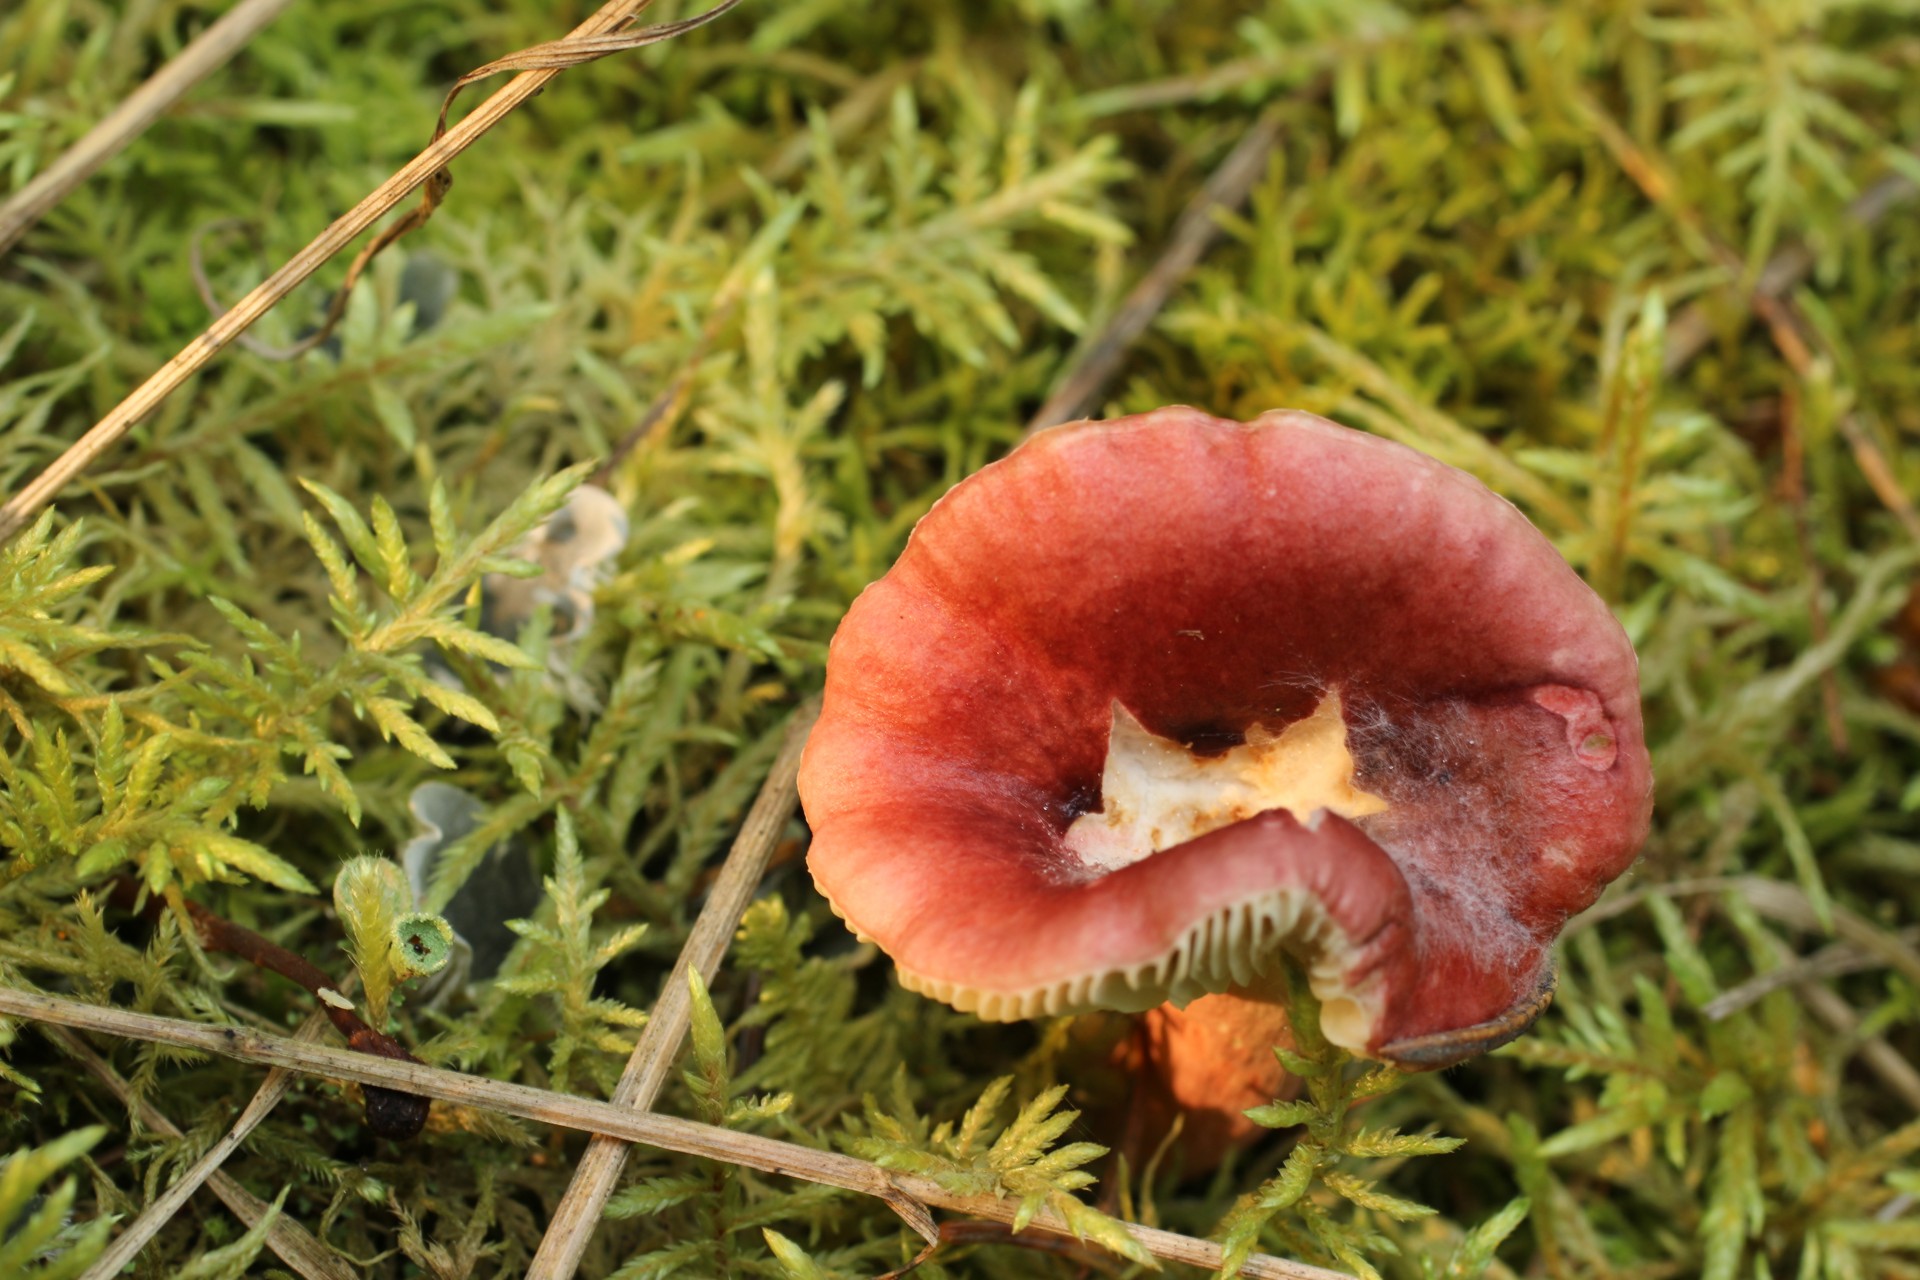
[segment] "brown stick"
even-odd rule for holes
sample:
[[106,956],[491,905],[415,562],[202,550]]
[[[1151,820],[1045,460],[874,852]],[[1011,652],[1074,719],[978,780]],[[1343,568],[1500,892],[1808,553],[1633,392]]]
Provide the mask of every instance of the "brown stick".
[[[438,142],[447,134],[447,119],[456,98],[468,86],[507,71],[561,71],[617,53],[672,39],[706,24],[736,6],[741,0],[721,0],[712,8],[692,18],[614,34],[574,35],[523,49],[462,75],[444,97],[431,141]],[[295,359],[328,340],[344,317],[355,284],[373,259],[401,238],[424,226],[443,202],[452,184],[451,172],[443,168],[430,175],[424,184],[424,197],[408,214],[386,227],[355,255],[318,328],[272,358]],[[205,296],[216,317],[226,312],[208,290]],[[653,0],[638,0],[634,14],[650,6]]]
[[[264,1218],[270,1207],[218,1168],[286,1091],[292,1079],[291,1073],[274,1068],[234,1127],[187,1171],[178,1177],[95,1262],[80,1280],[112,1280],[159,1229],[168,1223],[203,1181],[249,1229]],[[266,1243],[286,1263],[307,1280],[356,1280],[356,1275],[341,1257],[294,1219],[283,1214],[269,1230]],[[42,1026],[43,1032],[114,1094],[126,1106],[133,1102],[132,1090],[111,1066],[65,1027]],[[139,1105],[140,1122],[147,1128],[177,1140],[183,1132],[144,1098]],[[312,1041],[322,1025],[316,1013],[296,1032],[296,1039]]]
[[[752,272],[742,270],[744,260],[733,267],[719,285],[708,308],[708,317],[679,369],[618,442],[587,482],[606,486],[635,448],[667,432],[687,407],[700,365],[730,318]],[[836,140],[866,124],[911,77],[920,64],[914,60],[875,74],[827,112],[827,133]],[[807,162],[816,139],[809,133],[790,138],[761,169],[761,175],[770,186],[788,179]],[[716,190],[711,200],[716,207],[725,205],[750,189],[737,175]]]
[[[408,1061],[418,1061],[399,1041],[367,1024],[347,1001],[343,1008],[340,988],[327,973],[303,957],[175,892],[170,890],[164,909],[159,899],[147,898],[144,911],[152,919],[167,907],[186,918],[201,946],[211,952],[230,954],[300,985],[315,997],[327,1018],[355,1052]],[[364,1101],[369,1127],[380,1136],[404,1140],[417,1136],[429,1116],[425,1100],[381,1089],[367,1091]],[[130,877],[121,877],[112,884],[110,902],[130,911],[139,905],[141,885]]]
[[[1744,267],[1738,254],[1713,232],[1705,217],[1682,197],[1670,169],[1661,158],[1643,151],[1594,99],[1576,90],[1573,102],[1621,168],[1648,199],[1674,219],[1692,248],[1740,280]],[[1813,253],[1802,245],[1792,245],[1771,257],[1751,288],[1739,285],[1750,315],[1764,322],[1779,353],[1798,376],[1805,380],[1811,373],[1813,334],[1787,297],[1813,268]],[[1842,415],[1838,425],[1870,487],[1914,541],[1920,541],[1920,513],[1899,483],[1885,457],[1855,413]],[[1695,301],[1668,326],[1662,375],[1673,376],[1702,350],[1711,336],[1711,318],[1704,302]],[[1862,230],[1920,192],[1920,187],[1901,175],[1891,175],[1849,203],[1844,219]],[[1829,728],[1839,754],[1846,754],[1846,733],[1838,712],[1837,684],[1827,675],[1822,681]],[[1783,426],[1789,466],[1789,499],[1804,534],[1804,488],[1795,497],[1796,445],[1790,422]],[[1819,567],[1808,559],[1813,594],[1812,621],[1817,644],[1827,626],[1819,598],[1822,585]]]
[[1214,102],[1260,81],[1276,81],[1289,74],[1328,67],[1351,58],[1371,60],[1377,50],[1403,44],[1458,40],[1485,35],[1523,36],[1547,24],[1555,14],[1551,5],[1487,12],[1464,5],[1420,20],[1407,28],[1382,24],[1370,32],[1333,39],[1320,39],[1291,45],[1278,53],[1262,53],[1221,62],[1201,72],[1127,84],[1086,94],[1068,109],[1079,118],[1094,118],[1127,112],[1157,110],[1199,102]]
[[[1692,361],[1712,338],[1713,324],[1708,303],[1695,301],[1678,313],[1668,328],[1662,372],[1670,376]],[[1848,204],[1844,218],[1855,229],[1868,229],[1893,209],[1920,195],[1920,187],[1901,175],[1891,175],[1880,180]],[[1786,296],[1806,278],[1814,264],[1812,252],[1803,245],[1795,244],[1779,250],[1759,273],[1752,292],[1759,298],[1776,299]]]
[[[801,752],[821,706],[817,695],[797,709],[786,731],[784,742],[669,976],[611,1099],[613,1105],[644,1112],[653,1105],[677,1058],[691,1022],[690,970],[697,969],[704,980],[711,983],[741,916],[758,888],[780,834],[798,804],[795,783]],[[588,1144],[527,1273],[526,1280],[567,1280],[574,1274],[628,1158],[628,1145],[617,1139],[596,1134]]]
[[1894,474],[1885,454],[1860,422],[1857,414],[1849,413],[1839,419],[1838,428],[1847,441],[1864,476],[1876,496],[1893,514],[1913,541],[1920,542],[1920,513]]
[[[1796,384],[1786,384],[1781,402],[1782,481],[1795,532],[1796,547],[1807,577],[1807,604],[1811,635],[1815,645],[1825,644],[1831,632],[1825,603],[1826,577],[1815,551],[1813,523],[1809,514],[1804,439],[1800,424],[1800,400]],[[1837,674],[1830,668],[1822,673],[1819,681],[1828,737],[1837,756],[1850,755],[1850,740],[1843,713]]]
[[[1912,1063],[1881,1036],[1869,1036],[1858,1040],[1858,1050],[1864,1062],[1885,1085],[1915,1111],[1920,1111],[1920,1071],[1916,1071]],[[1803,982],[1795,985],[1795,990],[1811,1011],[1834,1032],[1849,1040],[1859,1036],[1859,1016],[1849,1003],[1832,989],[1817,982]]]
[[1131,348],[1165,306],[1172,294],[1222,234],[1214,212],[1239,208],[1266,169],[1269,155],[1279,136],[1279,104],[1263,112],[1184,209],[1161,256],[1130,293],[1097,338],[1083,347],[1057,380],[1046,401],[1026,425],[1029,432],[1079,418],[1089,412]]
[[[1673,218],[1696,252],[1721,264],[1737,281],[1744,270],[1739,255],[1713,233],[1702,214],[1683,200],[1668,165],[1643,151],[1591,96],[1575,91],[1572,101],[1615,160],[1646,197]],[[1743,296],[1750,314],[1765,323],[1778,350],[1800,378],[1810,373],[1810,331],[1787,298],[1812,270],[1813,252],[1797,243],[1775,253]],[[1920,543],[1920,513],[1900,484],[1884,454],[1855,413],[1842,415],[1837,424],[1868,484],[1913,540]],[[1662,375],[1672,377],[1704,349],[1712,334],[1712,320],[1707,302],[1695,301],[1682,310],[1668,326]],[[1893,209],[1920,195],[1920,185],[1898,174],[1883,178],[1849,204],[1843,218],[1856,229],[1868,229]]]
[[1804,931],[1833,935],[1876,957],[1880,963],[1901,973],[1909,981],[1920,985],[1920,949],[1898,932],[1886,930],[1846,906],[1831,905],[1831,923],[1823,919],[1804,890],[1795,885],[1756,875],[1730,875],[1676,880],[1619,893],[1572,918],[1562,932],[1563,938],[1634,909],[1650,897],[1732,892],[1739,894],[1761,915]]
[[[1654,894],[1674,897],[1731,891],[1740,894],[1761,915],[1813,933],[1829,931],[1807,894],[1796,886],[1756,876],[1725,876],[1674,881],[1622,893],[1574,917],[1563,931],[1563,938],[1632,909]],[[1920,981],[1920,950],[1902,934],[1886,931],[1843,906],[1832,906],[1831,933],[1914,981]],[[1862,1039],[1857,1047],[1866,1065],[1895,1093],[1920,1111],[1920,1074],[1880,1035]],[[1844,1000],[1815,980],[1793,984],[1813,1012],[1841,1035],[1853,1035],[1858,1022]]]
[[637,447],[657,435],[666,435],[688,403],[700,365],[732,314],[745,285],[746,275],[736,267],[722,282],[710,304],[708,317],[680,369],[657,395],[638,420],[623,436],[589,479],[589,483],[608,486],[619,468]]
[[[493,1110],[523,1118],[880,1197],[889,1201],[904,1199],[998,1222],[1014,1223],[1022,1205],[1017,1199],[952,1193],[931,1179],[887,1170],[857,1158],[792,1143],[511,1083],[269,1035],[239,1026],[211,1026],[0,987],[0,1014],[201,1051],[235,1059]],[[1148,1227],[1126,1224],[1133,1237],[1153,1256],[1218,1271],[1224,1258],[1219,1244]],[[1258,1254],[1241,1271],[1255,1280],[1353,1280],[1343,1273]],[[1024,1228],[1056,1236],[1073,1234],[1063,1218],[1044,1209]]]
[[[1823,980],[1881,967],[1885,964],[1885,959],[1849,942],[1832,943],[1813,954],[1784,959],[1780,967],[1766,971],[1724,992],[1701,1007],[1701,1014],[1711,1021],[1719,1021],[1750,1006],[1774,991],[1792,985],[1802,990]],[[1896,933],[1898,940],[1910,947],[1920,947],[1920,926],[1912,926]]]
[[[155,372],[0,509],[0,544],[11,539],[74,478],[92,464],[168,396],[312,274],[446,166],[559,73],[558,66],[520,72],[344,214]],[[571,33],[571,38],[597,37],[624,27],[650,0],[611,0]]]
[[4,254],[48,211],[147,128],[201,80],[220,67],[291,4],[294,0],[242,0],[205,30],[38,175],[0,205],[0,255]]

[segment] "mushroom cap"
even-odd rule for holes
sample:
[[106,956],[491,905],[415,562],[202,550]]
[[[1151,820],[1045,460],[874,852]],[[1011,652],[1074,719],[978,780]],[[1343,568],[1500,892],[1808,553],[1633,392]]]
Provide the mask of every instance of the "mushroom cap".
[[[819,889],[852,927],[890,953],[906,986],[994,1020],[1102,1008],[1134,1010],[1273,979],[1281,949],[1304,958],[1331,1039],[1409,1066],[1440,1065],[1507,1040],[1531,1023],[1551,991],[1551,941],[1638,853],[1651,813],[1651,775],[1642,733],[1635,653],[1610,611],[1517,509],[1469,476],[1416,451],[1300,412],[1275,412],[1243,425],[1181,407],[1049,429],[954,488],[920,522],[894,568],[857,598],[831,644],[823,711],[804,755],[798,786],[814,834],[808,861]],[[1307,718],[1331,691],[1346,722],[1354,785],[1386,801],[1384,811],[1353,818],[1270,809],[1115,869],[1084,862],[1064,841],[1074,819],[1097,808],[1116,702],[1151,732],[1209,752]]]

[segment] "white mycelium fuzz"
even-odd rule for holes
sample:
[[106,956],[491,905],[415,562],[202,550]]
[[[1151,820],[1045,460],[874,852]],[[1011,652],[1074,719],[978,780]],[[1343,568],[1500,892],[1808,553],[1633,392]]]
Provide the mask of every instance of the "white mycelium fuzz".
[[1117,701],[1113,703],[1113,720],[1102,784],[1102,809],[1080,816],[1067,830],[1065,842],[1091,869],[1116,870],[1220,828],[1274,809],[1286,809],[1304,823],[1323,808],[1350,820],[1386,810],[1386,801],[1353,786],[1354,760],[1349,748],[1339,692],[1331,689],[1310,714],[1276,734],[1256,724],[1241,745],[1216,756],[1198,756],[1177,741],[1150,733]]

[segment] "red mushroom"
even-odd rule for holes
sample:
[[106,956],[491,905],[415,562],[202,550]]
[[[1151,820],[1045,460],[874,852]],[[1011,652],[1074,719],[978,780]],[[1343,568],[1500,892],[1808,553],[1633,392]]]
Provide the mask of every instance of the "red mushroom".
[[831,645],[824,707],[799,773],[816,885],[852,928],[890,953],[906,986],[996,1021],[1095,1008],[1139,1010],[1225,990],[1271,995],[1283,950],[1304,963],[1333,1043],[1414,1069],[1447,1064],[1511,1039],[1534,1021],[1552,988],[1549,948],[1560,927],[1632,861],[1647,831],[1651,786],[1632,648],[1607,608],[1516,509],[1472,478],[1411,449],[1291,411],[1240,424],[1172,407],[1131,418],[1053,428],[954,488],[923,518],[895,567],[856,601]]

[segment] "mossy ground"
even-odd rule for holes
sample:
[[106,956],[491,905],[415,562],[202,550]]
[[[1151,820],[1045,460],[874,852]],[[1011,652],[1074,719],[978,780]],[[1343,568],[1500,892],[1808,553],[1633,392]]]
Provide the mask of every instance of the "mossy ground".
[[[1293,405],[1419,445],[1511,496],[1616,606],[1640,648],[1660,807],[1643,862],[1563,943],[1560,1000],[1533,1035],[1494,1057],[1408,1083],[1366,1119],[1467,1138],[1459,1151],[1370,1172],[1439,1212],[1418,1218],[1338,1173],[1267,1224],[1264,1247],[1323,1260],[1343,1240],[1389,1277],[1443,1270],[1463,1235],[1524,1194],[1531,1210],[1494,1265],[1528,1277],[1920,1275],[1920,953],[1920,609],[1909,607],[1920,460],[1920,207],[1884,184],[1920,173],[1920,12],[1904,0],[1646,0],[1495,3],[752,0],[700,34],[570,71],[458,162],[446,207],[376,263],[333,343],[295,363],[229,351],[66,493],[50,525],[0,555],[0,966],[43,987],[179,1016],[297,1021],[305,996],[74,900],[79,880],[130,867],[345,972],[340,926],[312,895],[347,857],[411,839],[410,794],[429,777],[459,785],[487,806],[466,855],[509,837],[540,854],[555,884],[511,986],[441,1012],[401,1007],[399,1033],[432,1061],[551,1087],[604,1092],[656,991],[794,704],[817,685],[834,621],[943,489],[1010,447],[1064,365],[1153,261],[1184,203],[1263,109],[1281,124],[1270,171],[1104,393],[1102,414],[1186,401],[1233,418]],[[14,491],[208,322],[188,264],[198,235],[216,292],[232,299],[418,150],[455,75],[572,26],[577,2],[300,2],[0,260],[0,490]],[[663,1104],[824,1145],[875,1095],[894,1116],[857,1140],[1002,1177],[902,1112],[953,1118],[1009,1074],[1009,1109],[1067,1083],[1099,1103],[1068,1026],[988,1027],[897,990],[882,958],[845,936],[790,859],[774,871],[712,993],[731,1040]],[[335,1088],[299,1087],[227,1168],[377,1277],[519,1275],[581,1149],[577,1138],[501,1124],[384,1146]],[[880,1203],[642,1152],[588,1259],[587,1275],[872,1275],[915,1247]],[[16,1151],[104,1125],[80,1172],[75,1219],[132,1213],[227,1125],[258,1079],[244,1067],[117,1045],[119,1070],[189,1132],[182,1142],[143,1132],[31,1029],[16,1025],[0,1072],[0,1147]],[[213,16],[181,0],[14,0],[0,15],[0,192],[19,187]],[[523,635],[524,663],[486,639],[468,589],[560,494],[547,478],[608,456],[683,372],[688,392],[604,479],[633,526],[583,637]],[[1204,1235],[1298,1147],[1284,1131],[1205,1180],[1101,1166],[1107,1207]],[[139,1276],[283,1274],[202,1196],[140,1256]],[[943,1252],[923,1275],[1071,1276],[1085,1261],[994,1244]],[[1832,943],[1834,927],[1860,960],[1725,1010],[1717,997]],[[316,322],[338,263],[254,330],[283,345]],[[1747,301],[1770,260],[1802,266],[1771,329]],[[577,824],[581,858],[553,859],[560,808]],[[1868,223],[1846,207],[1869,189],[1897,197]]]

